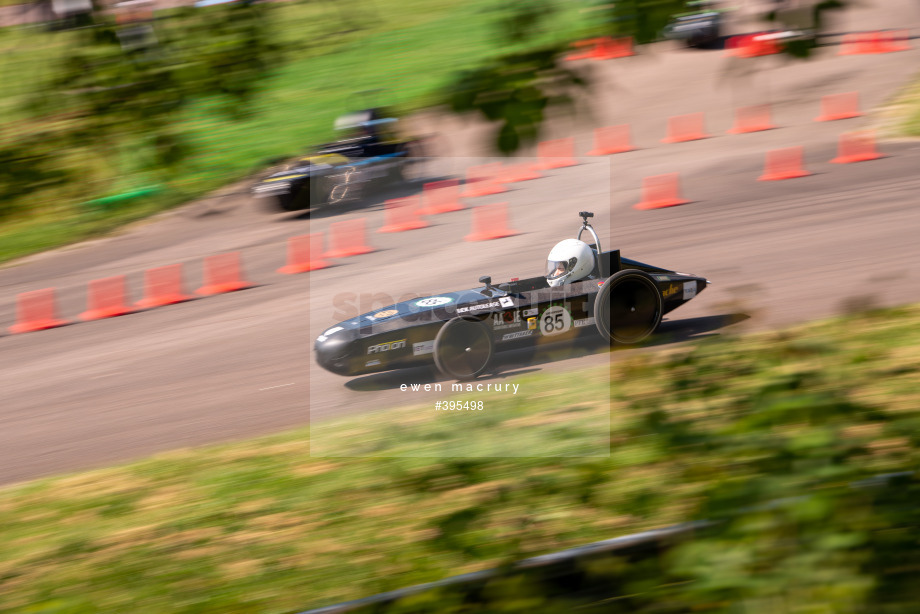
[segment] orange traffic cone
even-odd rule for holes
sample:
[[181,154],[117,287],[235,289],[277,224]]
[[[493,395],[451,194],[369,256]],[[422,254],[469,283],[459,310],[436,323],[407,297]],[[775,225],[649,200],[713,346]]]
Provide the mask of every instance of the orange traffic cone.
[[10,333],[14,334],[47,329],[66,325],[70,323],[56,318],[56,309],[55,292],[53,288],[20,293],[17,297],[17,322],[8,329]]
[[724,55],[731,57],[738,57],[742,51],[740,51],[747,43],[747,39],[752,37],[752,35],[736,35],[728,38],[725,43],[725,51]]
[[656,209],[680,205],[690,202],[680,197],[679,182],[679,173],[671,173],[643,178],[642,195],[642,200],[633,207],[640,210]]
[[846,34],[841,38],[839,55],[853,55],[861,53],[860,44],[860,34]]
[[467,171],[466,190],[460,195],[465,198],[473,198],[501,193],[506,191],[506,188],[497,181],[496,175],[502,163],[492,163],[470,167]]
[[629,57],[635,55],[634,46],[634,39],[630,36],[618,38],[619,44],[619,48],[618,57]]
[[330,250],[322,255],[327,258],[339,258],[360,255],[373,252],[374,248],[365,243],[365,218],[330,223]]
[[734,125],[728,132],[733,134],[748,133],[773,129],[770,117],[770,106],[765,104],[739,108],[736,111],[736,120]]
[[584,49],[586,50],[570,54],[565,57],[565,61],[573,61],[585,59],[593,59],[596,55],[596,47],[598,39],[586,39],[573,42],[571,46]]
[[540,160],[535,168],[542,170],[546,170],[573,166],[577,164],[574,158],[574,139],[571,137],[544,141],[538,143],[538,156]]
[[893,51],[892,38],[889,32],[875,31],[871,35],[867,44],[867,48],[866,53],[875,54],[888,53]]
[[88,306],[87,310],[78,316],[82,320],[87,321],[119,316],[135,312],[126,303],[126,279],[124,275],[120,275],[89,281]]
[[803,152],[803,148],[799,146],[768,151],[766,155],[766,159],[765,172],[757,179],[760,181],[767,181],[789,179],[811,175],[811,173],[803,168],[802,164]]
[[252,287],[252,284],[244,280],[241,271],[241,260],[239,251],[209,256],[204,260],[204,272],[205,284],[195,292],[200,295],[211,295],[236,291]]
[[598,37],[600,38],[593,39],[594,45],[590,52],[590,59],[599,60],[606,59],[612,48],[612,39],[609,37]]
[[901,30],[896,30],[891,33],[891,37],[892,51],[905,51],[911,49],[910,36],[909,30],[903,29]]
[[610,37],[603,37],[597,40],[596,45],[593,51],[593,59],[602,60],[615,59],[634,55],[632,41],[632,37],[625,37],[614,39]]
[[419,209],[420,199],[417,195],[409,197],[385,200],[385,216],[386,224],[376,231],[379,233],[389,233],[400,232],[428,227],[429,223],[419,217]]
[[873,32],[859,32],[856,36],[855,54],[875,54],[877,51],[877,33]]
[[630,142],[630,128],[628,124],[597,128],[595,131],[595,145],[593,149],[586,154],[590,156],[602,156],[631,151],[635,149]]
[[704,129],[704,114],[701,112],[690,114],[670,117],[668,121],[668,136],[661,141],[664,143],[673,143],[690,141],[709,138]]
[[294,274],[327,268],[331,264],[323,259],[323,233],[313,233],[315,234],[296,236],[288,239],[287,248],[287,264],[276,271],[283,274]]
[[520,163],[510,163],[502,167],[502,173],[499,180],[502,183],[511,183],[532,180],[544,177],[539,171],[535,169],[533,163],[522,162]]
[[875,34],[872,32],[861,32],[857,34],[855,54],[871,54],[875,53]]
[[139,308],[148,308],[168,305],[188,301],[192,298],[184,293],[182,287],[182,264],[173,264],[145,270],[145,296],[134,305]]
[[460,194],[459,181],[456,179],[450,179],[426,183],[423,185],[423,197],[425,206],[418,211],[418,215],[430,215],[451,212],[461,210],[466,208],[464,204],[460,201]]
[[822,113],[814,121],[831,121],[852,118],[862,116],[859,111],[858,92],[845,93],[823,96],[821,105]]
[[748,37],[743,41],[743,45],[738,48],[738,56],[744,58],[757,57],[779,53],[781,49],[774,39],[764,38],[769,35],[764,33],[760,33]]
[[507,203],[495,203],[495,204],[473,207],[472,233],[465,237],[464,241],[483,241],[501,238],[519,234],[518,232],[510,229],[508,225]]
[[874,133],[867,131],[840,134],[838,149],[838,156],[829,161],[833,163],[849,163],[872,160],[884,157],[876,151]]

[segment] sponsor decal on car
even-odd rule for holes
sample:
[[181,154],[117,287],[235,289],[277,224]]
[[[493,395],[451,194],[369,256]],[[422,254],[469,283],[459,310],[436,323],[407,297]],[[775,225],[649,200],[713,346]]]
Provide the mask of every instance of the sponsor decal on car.
[[533,334],[533,330],[524,330],[503,335],[502,340],[503,341],[511,340],[530,336]]
[[294,174],[292,175],[286,175],[281,177],[269,178],[264,180],[263,183],[275,182],[294,179],[303,177],[308,174]]
[[529,330],[536,330],[538,325],[537,320],[537,318],[532,317],[527,320]]
[[497,307],[501,304],[497,301],[493,301],[488,303],[462,307],[457,308],[456,313],[463,313],[483,310]]
[[388,318],[394,316],[399,312],[395,309],[390,309],[388,310],[381,311],[372,315],[371,318],[376,320]]
[[499,330],[509,328],[514,328],[522,326],[522,321],[519,312],[513,311],[500,312],[493,315],[493,328]]
[[658,281],[670,281],[672,277],[665,275],[653,275],[654,279]]
[[415,302],[415,305],[421,307],[434,307],[444,305],[450,303],[453,299],[449,297],[429,297]]
[[372,360],[365,363],[365,366],[376,366],[381,364],[381,360]]
[[433,348],[434,340],[430,340],[428,341],[419,342],[413,344],[413,355],[415,356],[429,354],[433,354]]
[[532,309],[527,309],[523,310],[522,315],[525,317],[536,316],[538,313],[539,309],[537,308],[530,308]]
[[545,336],[551,336],[566,333],[572,326],[572,319],[569,311],[562,306],[558,305],[549,308],[543,312],[539,319],[539,325],[541,333]]
[[583,327],[590,326],[595,324],[595,317],[589,317],[584,319],[578,319],[574,320],[574,327]]
[[514,305],[513,299],[509,297],[501,297],[499,300],[500,306],[505,307],[513,307]]
[[399,340],[372,345],[368,347],[367,354],[386,352],[397,349],[404,348],[406,345],[406,339]]
[[664,298],[668,298],[675,295],[681,287],[677,284],[670,284],[668,288],[661,293]]
[[683,300],[689,300],[696,296],[697,284],[694,280],[690,282],[685,282],[683,285]]

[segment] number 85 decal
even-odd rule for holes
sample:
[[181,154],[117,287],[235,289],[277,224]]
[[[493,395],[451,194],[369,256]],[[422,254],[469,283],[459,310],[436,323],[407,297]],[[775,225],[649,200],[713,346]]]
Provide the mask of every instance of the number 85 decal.
[[553,306],[543,312],[540,318],[540,327],[541,333],[545,336],[549,336],[564,333],[571,329],[572,323],[571,315],[563,306]]

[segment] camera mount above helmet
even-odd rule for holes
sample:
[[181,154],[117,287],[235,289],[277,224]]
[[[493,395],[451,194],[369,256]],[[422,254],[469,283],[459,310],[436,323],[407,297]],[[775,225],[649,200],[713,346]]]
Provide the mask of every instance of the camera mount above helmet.
[[604,261],[601,257],[602,251],[600,241],[594,229],[587,220],[594,217],[594,212],[582,211],[578,213],[583,220],[583,224],[578,233],[576,239],[580,240],[583,232],[588,231],[592,236],[594,240],[592,248],[594,250],[597,264],[599,277],[604,278],[608,277],[608,272],[605,270]]

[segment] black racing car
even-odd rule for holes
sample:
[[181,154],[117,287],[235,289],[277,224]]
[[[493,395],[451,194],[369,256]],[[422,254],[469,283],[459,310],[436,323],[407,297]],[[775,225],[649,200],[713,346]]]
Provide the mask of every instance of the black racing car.
[[655,331],[664,315],[695,297],[709,283],[705,278],[645,264],[621,257],[619,250],[602,252],[598,236],[587,220],[593,213],[581,212],[583,223],[577,239],[587,230],[595,242],[589,245],[594,258],[594,268],[586,279],[551,288],[546,277],[542,276],[493,285],[489,276],[480,278],[483,287],[400,302],[337,324],[324,332],[314,343],[318,365],[336,374],[351,376],[434,363],[443,375],[460,380],[473,379],[486,371],[495,352],[528,343],[571,339],[588,327],[594,327],[604,339],[621,344],[637,344]]
[[370,109],[345,115],[336,120],[335,128],[349,135],[316,148],[316,153],[298,159],[260,181],[251,191],[255,197],[269,199],[270,209],[277,211],[296,211],[324,205],[356,201],[372,183],[392,183],[407,179],[407,167],[420,159],[419,144],[413,140],[401,139],[395,132],[396,119],[383,116],[383,109]]
[[711,8],[711,2],[697,0],[686,3],[694,11],[673,16],[672,20],[666,26],[663,33],[667,39],[684,41],[687,47],[704,47],[715,43],[721,38],[722,24],[722,15],[720,11]]
[[345,202],[357,195],[361,181],[360,171],[353,166],[348,158],[337,154],[323,154],[300,158],[271,174],[252,188],[252,195],[258,198],[268,199],[270,209],[277,211],[293,211],[302,210],[321,205]]

